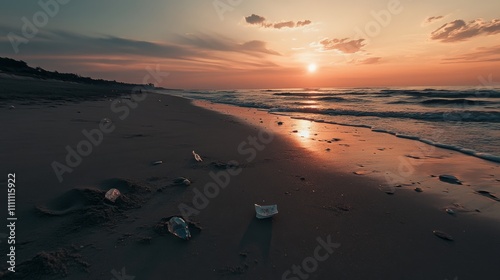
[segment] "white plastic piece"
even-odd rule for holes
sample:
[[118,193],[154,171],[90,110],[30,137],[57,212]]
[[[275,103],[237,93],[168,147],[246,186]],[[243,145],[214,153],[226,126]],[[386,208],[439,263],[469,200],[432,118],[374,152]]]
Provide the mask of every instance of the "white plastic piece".
[[259,219],[264,219],[269,218],[277,214],[278,212],[278,210],[277,205],[268,205],[264,206],[256,204],[255,205],[256,217]]

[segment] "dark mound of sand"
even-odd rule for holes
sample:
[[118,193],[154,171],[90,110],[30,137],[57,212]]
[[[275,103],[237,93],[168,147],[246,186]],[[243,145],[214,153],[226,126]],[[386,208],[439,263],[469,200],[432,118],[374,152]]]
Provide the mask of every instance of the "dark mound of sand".
[[[127,210],[140,208],[146,201],[151,191],[149,187],[142,183],[135,182],[125,179],[114,178],[114,179],[105,180],[99,189],[92,188],[76,189],[71,190],[42,206],[35,207],[42,215],[53,216],[62,216],[71,215],[73,218],[70,228],[77,229],[102,224],[114,224],[119,219],[125,218]],[[105,199],[105,193],[112,188],[116,188],[121,192],[121,196],[117,198],[114,203]]]
[[59,279],[68,276],[71,270],[87,272],[90,265],[82,259],[81,255],[77,253],[76,248],[66,249],[61,248],[54,251],[44,251],[40,252],[30,260],[23,262],[16,267],[16,272],[11,274],[11,272],[3,274],[0,271],[0,279],[4,279],[8,280],[13,279]]

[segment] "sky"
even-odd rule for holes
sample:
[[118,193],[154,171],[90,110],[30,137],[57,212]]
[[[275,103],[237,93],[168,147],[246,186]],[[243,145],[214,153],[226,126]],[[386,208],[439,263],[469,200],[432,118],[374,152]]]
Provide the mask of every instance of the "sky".
[[84,76],[136,83],[141,83],[148,74],[147,68],[168,72],[169,76],[155,85],[170,88],[199,89],[300,88],[336,87],[480,85],[486,78],[500,81],[500,0],[471,1],[467,0],[277,0],[100,0],[46,0],[32,1],[2,0],[0,4],[0,56],[24,60],[31,66],[53,71],[77,73]]

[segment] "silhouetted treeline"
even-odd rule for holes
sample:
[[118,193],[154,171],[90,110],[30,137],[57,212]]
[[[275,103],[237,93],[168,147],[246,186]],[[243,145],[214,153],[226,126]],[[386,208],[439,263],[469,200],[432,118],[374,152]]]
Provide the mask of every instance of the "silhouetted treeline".
[[89,77],[83,77],[79,75],[71,73],[60,73],[57,71],[48,71],[39,67],[33,68],[27,65],[27,63],[21,60],[22,61],[15,60],[10,58],[6,58],[0,57],[0,71],[15,75],[32,77],[42,79],[49,79],[65,81],[88,84],[99,85],[120,85],[135,86],[135,84],[130,84],[121,82],[104,80],[102,79],[93,79]]

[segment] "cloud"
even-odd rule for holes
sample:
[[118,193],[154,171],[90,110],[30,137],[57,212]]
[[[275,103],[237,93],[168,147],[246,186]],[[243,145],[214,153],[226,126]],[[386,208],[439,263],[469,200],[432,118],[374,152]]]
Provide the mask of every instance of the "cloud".
[[269,25],[276,29],[280,29],[285,27],[290,28],[294,28],[295,26],[295,22],[291,21],[287,21],[285,22],[281,22],[275,23],[271,25]]
[[261,24],[265,22],[265,18],[261,16],[254,14],[250,15],[252,16],[245,17],[246,22],[250,24]]
[[266,18],[255,14],[252,14],[252,15],[245,17],[245,21],[250,24],[260,26],[266,28],[280,29],[285,28],[297,28],[302,27],[308,25],[312,23],[313,22],[309,20],[297,21],[298,22],[291,21],[269,22],[266,21]]
[[424,22],[425,26],[426,25],[439,21],[445,17],[443,16],[433,16],[426,18]]
[[[170,72],[196,73],[200,75],[217,72],[246,71],[257,69],[266,69],[278,67],[271,57],[282,55],[268,47],[266,42],[257,40],[239,41],[216,34],[179,35],[175,37],[171,37],[169,41],[146,41],[105,35],[99,36],[91,36],[58,30],[44,29],[27,43],[19,45],[20,53],[15,54],[7,37],[0,37],[0,56],[5,56],[23,60],[48,69],[119,80],[128,79],[135,82],[142,78],[145,65],[160,63]],[[10,31],[8,27],[0,25],[0,33]]]
[[230,52],[245,53],[254,56],[260,56],[260,54],[279,55],[279,53],[273,50],[267,48],[267,43],[263,41],[255,40],[239,43],[227,37],[203,34],[191,34],[183,36],[178,36],[183,44],[201,49],[202,50],[208,50],[226,52]]
[[298,21],[297,23],[297,27],[305,26],[310,24],[313,22],[309,20],[305,20],[303,21]]
[[361,48],[365,46],[366,45],[362,43],[366,39],[362,39],[352,40],[348,38],[338,39],[331,39],[325,38],[327,39],[324,39],[319,42],[324,50],[336,50],[341,51],[341,52],[350,54],[355,53],[361,51]]
[[443,42],[455,42],[464,41],[477,36],[482,35],[491,35],[495,34],[500,33],[500,19],[495,19],[489,22],[486,22],[481,19],[477,19],[467,23],[463,20],[456,20],[445,24],[436,30],[431,33],[431,39]]
[[380,62],[381,58],[382,57],[371,57],[361,60],[357,61],[357,64],[376,64]]
[[500,61],[500,45],[489,47],[480,47],[473,51],[456,56],[444,59],[443,63],[447,64],[454,63],[465,63],[488,62],[495,62]]
[[258,52],[273,55],[279,55],[281,54],[273,50],[268,49],[265,42],[256,40],[252,40],[254,41],[249,41],[242,44],[241,45],[242,49],[247,51],[254,52]]

